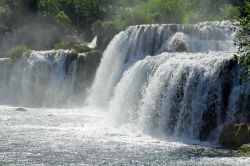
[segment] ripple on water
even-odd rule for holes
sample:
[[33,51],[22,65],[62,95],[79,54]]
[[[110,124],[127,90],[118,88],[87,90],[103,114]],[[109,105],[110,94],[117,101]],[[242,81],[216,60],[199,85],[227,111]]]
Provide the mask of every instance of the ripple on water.
[[110,127],[105,121],[105,112],[91,110],[77,109],[73,110],[57,109],[28,109],[28,111],[22,113],[13,111],[15,108],[5,107],[0,107],[0,160],[0,164],[7,165],[71,165],[107,165],[111,164],[116,165],[191,165],[246,165],[250,164],[250,158],[235,158],[231,152],[223,150],[195,145],[189,145],[174,141],[169,141],[165,138],[152,138],[141,133],[131,132],[128,127],[114,128]]

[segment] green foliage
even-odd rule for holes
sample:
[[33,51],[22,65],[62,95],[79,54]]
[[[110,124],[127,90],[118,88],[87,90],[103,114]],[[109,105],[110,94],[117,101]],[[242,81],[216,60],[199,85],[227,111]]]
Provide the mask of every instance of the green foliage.
[[11,13],[10,14],[10,10],[8,6],[6,5],[0,5],[0,20],[3,20],[0,22],[5,23],[6,23],[7,20],[5,20],[9,18]]
[[239,149],[238,148],[236,152],[238,156],[250,156],[250,144],[246,144],[242,145]]
[[[80,33],[84,31],[90,31],[92,24],[101,19],[102,29],[98,34],[98,43],[102,43],[104,48],[108,44],[112,37],[116,34],[118,30],[122,30],[131,25],[159,23],[182,23],[186,24],[191,23],[195,23],[201,21],[221,20],[226,19],[232,19],[239,14],[238,8],[229,3],[228,0],[145,0],[5,0],[0,2],[0,32],[6,33],[7,30],[12,31],[14,28],[17,32],[20,28],[21,31],[28,30],[18,36],[20,43],[26,43],[30,48],[35,49],[51,48],[59,39],[59,35],[73,34],[76,30]],[[48,37],[52,41],[43,40],[47,42],[38,42],[34,38],[39,39],[39,37],[45,38],[52,35],[40,35],[37,37],[36,35],[50,28],[39,27],[35,29],[33,25],[37,23],[37,20],[41,25],[45,25],[49,27],[53,26],[56,30],[53,29],[53,34],[56,34],[56,37]],[[65,48],[62,42],[55,45],[55,49]],[[26,40],[19,36],[25,36],[29,40]],[[88,35],[91,39],[92,34]]]
[[70,53],[66,56],[65,65],[65,70],[67,74],[68,72],[68,70],[71,65],[72,62],[78,58],[78,54],[76,50],[75,49],[71,49]]
[[201,15],[197,12],[189,11],[191,12],[187,12],[183,17],[183,23],[186,24],[190,24],[191,22],[191,24],[202,21],[202,19],[203,19]]
[[194,23],[202,21],[207,21],[233,19],[239,15],[239,11],[237,7],[233,6],[232,4],[228,4],[223,0],[219,2],[212,0],[202,0],[204,1],[196,0],[143,0],[118,0],[114,5],[115,15],[111,20],[115,26],[119,29],[123,29],[130,25],[139,24],[164,23],[182,23],[186,24],[190,23]]
[[64,46],[63,42],[58,42],[60,43],[56,43],[54,46],[54,49],[57,50],[61,49],[65,49],[65,46]]
[[56,16],[56,19],[57,23],[70,23],[71,22],[70,18],[66,15],[64,11],[60,11]]
[[245,67],[245,68],[250,74],[250,37],[249,39],[250,31],[250,0],[246,0],[245,3],[245,5],[243,11],[244,12],[242,16],[240,16],[237,20],[237,24],[236,24],[239,28],[237,35],[238,39],[238,41],[236,42],[236,46],[237,44],[239,48],[238,55],[240,64]]
[[220,8],[220,14],[223,20],[224,19],[228,19],[226,20],[230,19],[228,20],[232,19],[236,19],[240,15],[239,10],[238,8],[230,4],[227,4],[223,6]]
[[39,10],[43,12],[45,16],[48,16],[56,18],[56,22],[63,23],[67,22],[65,23],[71,22],[75,25],[79,26],[84,25],[88,25],[94,22],[99,16],[101,12],[100,9],[99,5],[98,0],[59,0],[61,1],[55,0],[38,0],[38,6]]
[[19,45],[13,48],[9,51],[8,56],[9,57],[14,61],[16,61],[22,57],[24,52],[27,57],[30,53],[30,49],[25,45]]
[[250,52],[245,52],[247,53],[243,53],[243,54],[239,56],[239,61],[240,63],[247,71],[248,72],[250,73]]
[[54,49],[57,50],[62,49],[66,49],[66,47],[64,43],[62,42],[58,42],[60,43],[56,43],[54,46]]
[[71,49],[70,54],[70,56],[72,56],[76,58],[78,55],[77,51],[75,49]]

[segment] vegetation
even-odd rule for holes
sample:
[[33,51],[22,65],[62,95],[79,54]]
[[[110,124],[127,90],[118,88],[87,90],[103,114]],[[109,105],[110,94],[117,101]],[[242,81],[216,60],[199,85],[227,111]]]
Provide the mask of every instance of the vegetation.
[[242,14],[238,19],[237,26],[239,26],[239,30],[237,34],[238,38],[238,42],[236,44],[238,45],[239,49],[239,61],[241,65],[245,67],[248,72],[250,72],[250,0],[246,0],[245,3]]
[[[227,3],[227,1],[205,0],[143,0],[140,1],[136,0],[119,0],[115,5],[115,14],[111,19],[107,19],[106,22],[111,22],[119,29],[123,29],[130,25],[138,24],[163,23],[195,23],[201,21],[209,21],[218,20],[233,19],[239,15],[239,11],[237,7],[232,4],[234,3]],[[123,4],[131,4],[126,6]]]
[[[26,44],[29,48],[38,50],[45,49],[52,49],[55,45],[56,49],[65,47],[59,43],[62,36],[69,35],[75,35],[82,36],[88,41],[96,35],[103,35],[97,39],[101,49],[104,49],[111,39],[117,32],[126,28],[127,26],[137,24],[166,23],[195,23],[199,21],[233,19],[240,14],[237,6],[241,5],[243,0],[156,0],[14,0],[2,0],[0,3],[0,48],[1,52],[5,52],[11,48],[21,44]],[[5,48],[1,44],[4,34],[8,32],[15,32],[16,39],[11,39],[7,41],[16,41],[15,43],[5,44]],[[94,34],[91,30],[93,25],[101,24],[99,32]]]
[[29,54],[30,50],[26,45],[19,45],[13,48],[9,51],[8,56],[9,57],[14,61],[18,60],[23,54],[23,53],[27,53],[27,55]]
[[236,154],[239,156],[250,156],[250,144],[246,144],[242,145],[238,150],[237,148]]

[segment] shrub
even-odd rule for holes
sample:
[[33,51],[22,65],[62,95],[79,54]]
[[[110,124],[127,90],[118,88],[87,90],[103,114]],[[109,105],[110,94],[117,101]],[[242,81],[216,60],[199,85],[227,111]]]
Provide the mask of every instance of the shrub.
[[237,34],[238,40],[236,43],[236,46],[237,44],[239,48],[238,53],[238,58],[241,65],[250,73],[250,37],[249,39],[250,31],[250,0],[246,0],[245,3],[242,16],[239,17],[236,24],[239,28],[239,30]]
[[54,49],[57,50],[62,49],[66,49],[65,44],[62,42],[58,42],[60,43],[56,43],[54,46]]
[[236,152],[238,156],[250,156],[250,144],[246,144],[242,145],[239,149],[238,148]]
[[25,55],[29,55],[30,53],[30,49],[25,45],[19,45],[13,48],[9,51],[8,55],[13,61],[17,61],[21,57],[23,56],[23,53],[25,53]]
[[59,23],[70,23],[71,22],[70,18],[66,15],[64,11],[60,11],[56,16],[56,22]]
[[220,8],[220,14],[223,19],[228,19],[226,20],[234,19],[238,17],[239,17],[239,9],[236,7],[230,4],[228,4],[224,5],[224,6]]

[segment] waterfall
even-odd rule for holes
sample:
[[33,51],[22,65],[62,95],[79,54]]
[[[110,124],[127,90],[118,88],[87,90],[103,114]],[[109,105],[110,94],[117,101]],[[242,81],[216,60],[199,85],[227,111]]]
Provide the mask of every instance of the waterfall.
[[249,103],[250,95],[249,81],[246,79],[241,79],[243,71],[234,59],[234,55],[235,49],[233,44],[233,40],[235,33],[232,24],[228,21],[221,22],[208,22],[192,25],[144,25],[132,26],[115,36],[105,51],[91,89],[91,93],[87,100],[89,105],[104,108],[109,110],[110,116],[115,125],[119,126],[124,125],[129,125],[147,134],[162,133],[180,138],[186,138],[204,140],[216,140],[218,132],[223,124],[233,121],[250,121],[250,107]]
[[89,48],[96,48],[97,46],[97,37],[96,35],[93,39],[88,45]]
[[[91,84],[95,70],[98,66],[100,57],[98,55],[94,56],[89,54],[79,54],[66,50],[52,50],[50,51],[33,51],[29,54],[24,54],[17,62],[12,62],[11,59],[0,59],[0,65],[1,69],[0,76],[1,77],[0,84],[0,100],[1,104],[15,105],[19,106],[40,107],[42,106],[47,107],[60,107],[81,105],[87,92],[87,87]],[[92,66],[88,65],[89,62]]]

